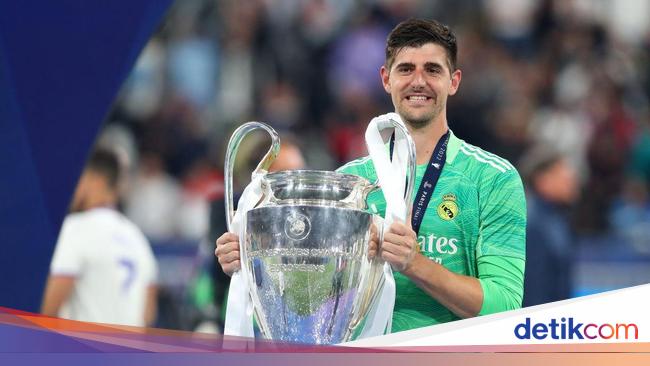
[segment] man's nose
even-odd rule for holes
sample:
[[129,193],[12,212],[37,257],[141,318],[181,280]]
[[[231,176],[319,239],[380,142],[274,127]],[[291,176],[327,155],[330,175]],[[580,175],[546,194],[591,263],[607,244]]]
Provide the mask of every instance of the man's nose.
[[414,86],[418,86],[416,87],[424,86],[426,83],[424,74],[422,70],[416,70],[413,75],[413,78],[411,82],[413,87]]

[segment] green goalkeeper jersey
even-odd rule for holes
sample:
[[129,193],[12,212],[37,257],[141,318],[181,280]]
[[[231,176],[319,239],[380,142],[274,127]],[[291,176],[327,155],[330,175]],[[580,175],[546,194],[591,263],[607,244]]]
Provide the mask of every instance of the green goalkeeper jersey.
[[[481,314],[513,308],[520,307],[523,288],[523,264],[525,260],[525,239],[526,211],[524,191],[521,180],[516,170],[508,161],[465,142],[450,133],[445,165],[425,213],[417,238],[421,253],[455,273],[479,278],[484,292],[484,304]],[[394,272],[396,284],[396,297],[392,328],[393,332],[437,324],[459,319],[458,317],[415,285],[410,279],[398,272]],[[368,156],[353,161],[339,168],[339,172],[361,176],[373,182],[377,179],[373,164]],[[366,201],[370,211],[384,216],[386,203],[381,190],[371,193]],[[417,165],[415,196],[427,165]],[[508,296],[514,305],[503,307],[500,303]],[[494,297],[498,297],[496,307]]]

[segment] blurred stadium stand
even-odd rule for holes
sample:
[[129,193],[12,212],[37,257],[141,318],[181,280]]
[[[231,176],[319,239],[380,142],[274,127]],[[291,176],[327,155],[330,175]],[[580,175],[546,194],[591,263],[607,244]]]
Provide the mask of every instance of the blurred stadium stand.
[[185,329],[195,326],[202,317],[217,320],[219,305],[206,306],[195,285],[205,270],[216,238],[204,238],[209,228],[209,203],[223,196],[222,168],[225,145],[231,131],[246,120],[266,121],[280,131],[299,135],[309,168],[334,170],[341,163],[365,154],[363,133],[368,120],[393,108],[381,86],[378,71],[383,60],[385,36],[397,22],[412,16],[437,18],[453,27],[459,38],[459,66],[464,72],[459,93],[449,100],[449,125],[459,137],[506,158],[516,165],[521,155],[535,144],[550,144],[562,150],[580,174],[581,197],[574,206],[565,208],[577,239],[570,254],[573,271],[572,295],[577,296],[650,282],[650,108],[650,3],[643,0],[594,1],[580,0],[466,0],[444,1],[394,0],[249,0],[181,0],[175,2],[139,57],[105,121],[102,138],[127,150],[132,164],[132,176],[122,208],[151,237],[160,265],[163,290],[160,326]]

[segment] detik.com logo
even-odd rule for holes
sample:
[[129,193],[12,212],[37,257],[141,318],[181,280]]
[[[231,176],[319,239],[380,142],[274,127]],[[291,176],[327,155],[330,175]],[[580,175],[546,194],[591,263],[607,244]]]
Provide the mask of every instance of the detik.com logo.
[[522,340],[533,339],[542,340],[547,338],[564,340],[569,339],[621,339],[638,339],[639,328],[635,323],[625,324],[620,323],[614,324],[599,324],[591,323],[587,324],[575,321],[573,317],[562,317],[559,321],[555,318],[551,319],[549,323],[537,323],[531,324],[531,319],[527,317],[524,322],[515,326],[514,333],[517,338]]

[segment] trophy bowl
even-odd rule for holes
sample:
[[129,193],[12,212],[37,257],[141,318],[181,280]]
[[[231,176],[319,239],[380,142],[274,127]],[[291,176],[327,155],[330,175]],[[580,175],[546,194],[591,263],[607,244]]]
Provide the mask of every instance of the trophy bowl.
[[380,283],[371,283],[367,278],[373,266],[380,268],[383,263],[368,259],[368,246],[373,215],[364,211],[366,194],[376,188],[363,178],[352,175],[321,171],[285,171],[265,175],[262,186],[265,193],[263,202],[247,213],[246,235],[242,247],[242,259],[247,261],[251,279],[250,290],[258,324],[265,338],[284,341],[317,344],[332,344],[349,341],[379,288]]

